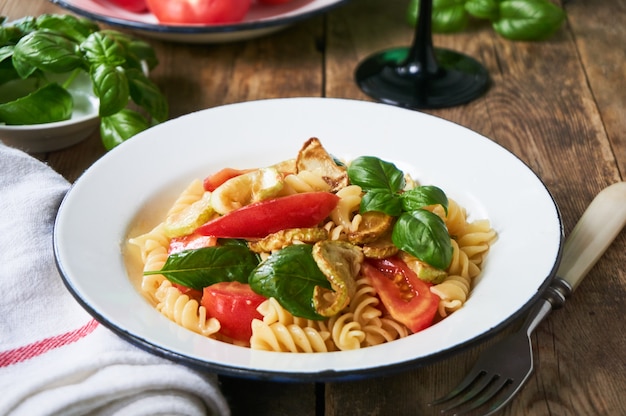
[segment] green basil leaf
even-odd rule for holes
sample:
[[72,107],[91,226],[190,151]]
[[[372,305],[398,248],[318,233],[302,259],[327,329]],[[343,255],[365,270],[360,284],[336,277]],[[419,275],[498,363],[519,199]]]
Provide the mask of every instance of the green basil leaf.
[[160,271],[145,272],[144,274],[162,274],[171,282],[195,289],[200,290],[215,283],[227,281],[237,281],[243,283],[247,283],[249,275],[258,263],[257,256],[246,247],[239,245],[227,245],[225,246],[207,247],[175,253],[170,255]]
[[114,40],[123,47],[126,59],[126,63],[125,67],[130,68],[143,69],[142,62],[143,61],[148,65],[148,69],[154,69],[158,63],[155,51],[148,43],[134,38],[124,33],[113,30],[102,30],[101,33]]
[[46,29],[62,33],[66,36],[79,43],[83,41],[92,33],[99,30],[97,26],[92,22],[86,19],[82,19],[71,15],[46,14],[39,16],[36,20],[36,24],[39,29]]
[[59,33],[50,31],[35,31],[24,36],[16,45],[14,50],[13,59],[21,61],[44,71],[59,73],[70,72],[75,69],[83,66],[83,58],[79,51],[77,43]]
[[103,118],[117,113],[123,109],[128,105],[130,95],[128,81],[124,69],[118,66],[113,66],[106,63],[91,66],[90,76],[94,87],[94,92],[100,101],[99,114]]
[[66,120],[71,117],[73,106],[73,100],[71,94],[57,83],[51,83],[25,96],[9,102],[0,105],[0,121],[10,125],[26,125],[48,123]]
[[299,244],[286,247],[272,254],[251,273],[248,281],[253,291],[267,297],[275,297],[284,308],[295,316],[316,320],[326,319],[316,313],[312,301],[314,289],[317,285],[331,290],[330,284],[325,276],[320,270],[312,256],[312,245]]
[[129,109],[124,109],[119,112],[109,116],[101,118],[100,130],[102,142],[106,150],[110,150],[124,141],[141,132],[147,129],[150,125],[147,120],[138,113]]
[[422,261],[436,268],[444,270],[448,268],[452,259],[453,249],[446,226],[442,219],[437,215],[425,210],[418,209],[401,215],[394,226],[392,233],[392,241],[398,248],[412,255]]
[[169,110],[167,101],[160,91],[158,87],[143,74],[140,70],[134,69],[130,69],[126,71],[127,79],[128,77],[130,95],[133,101],[144,109],[158,122],[162,122],[167,119]]
[[10,25],[4,26],[6,17],[0,16],[1,25],[0,26],[0,45],[13,45],[16,43],[26,34],[36,30],[35,18],[29,16],[18,20],[12,21]]
[[441,205],[447,215],[448,210],[448,199],[445,193],[439,188],[435,186],[420,186],[407,191],[401,194],[402,204],[404,211],[412,211],[431,205]]
[[384,213],[391,216],[399,216],[402,212],[402,201],[399,194],[395,194],[385,190],[379,190],[375,189],[367,192],[362,197],[360,205],[360,212],[362,213],[370,211],[376,211]]
[[[432,31],[436,33],[448,33],[457,32],[465,28],[469,19],[469,15],[465,9],[465,0],[433,0],[431,23]],[[419,6],[420,0],[411,0],[406,14],[408,23],[412,26],[416,26],[419,15]]]
[[498,20],[493,22],[493,29],[503,37],[513,40],[534,41],[546,39],[556,32],[561,26],[565,18],[565,12],[561,8],[547,0],[511,0],[500,2],[500,16]]
[[465,8],[468,13],[472,16],[481,19],[486,19],[492,21],[498,19],[500,6],[498,0],[467,0],[465,3]]
[[99,66],[104,65],[112,67],[124,65],[125,61],[125,52],[123,46],[115,40],[115,38],[108,36],[102,32],[95,32],[88,36],[86,40],[80,44],[80,48],[84,53],[86,58],[90,64]]
[[372,189],[385,189],[392,193],[400,192],[405,185],[404,173],[393,164],[371,156],[363,156],[354,159],[350,164],[347,171],[351,184],[360,186],[364,191],[368,191]]

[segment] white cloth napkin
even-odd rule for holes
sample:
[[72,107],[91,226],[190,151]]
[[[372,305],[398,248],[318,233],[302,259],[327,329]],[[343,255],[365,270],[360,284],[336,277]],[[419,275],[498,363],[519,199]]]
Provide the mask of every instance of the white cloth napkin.
[[215,376],[201,373],[138,349],[105,328],[84,311],[65,288],[55,266],[52,250],[52,235],[54,219],[60,203],[70,185],[65,179],[43,163],[18,150],[0,144],[0,306],[0,415],[10,416],[67,415],[227,415],[231,413],[221,393]]

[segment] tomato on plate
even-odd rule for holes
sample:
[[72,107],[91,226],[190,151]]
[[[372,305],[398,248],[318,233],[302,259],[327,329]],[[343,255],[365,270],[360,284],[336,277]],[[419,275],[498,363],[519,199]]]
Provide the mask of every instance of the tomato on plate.
[[252,0],[145,0],[149,9],[161,23],[186,24],[209,24],[232,23],[240,22],[245,16],[251,6]]
[[209,235],[224,238],[262,238],[272,233],[285,229],[314,227],[327,217],[337,204],[339,199],[337,195],[327,192],[306,192],[262,201],[248,205],[209,221],[194,231],[203,235]]
[[128,11],[138,13],[147,11],[147,7],[146,0],[106,0],[109,2],[115,4],[115,5]]
[[257,307],[267,298],[254,292],[248,284],[237,282],[220,282],[204,288],[201,303],[206,309],[209,316],[217,318],[222,326],[219,332],[235,340],[248,341],[252,335],[251,323],[253,319],[262,319],[262,315],[257,311]]
[[392,317],[403,324],[414,333],[424,329],[431,325],[438,308],[440,298],[430,291],[430,284],[423,281],[399,258],[394,257],[380,260],[368,259],[362,266],[362,272],[369,277],[384,306]]

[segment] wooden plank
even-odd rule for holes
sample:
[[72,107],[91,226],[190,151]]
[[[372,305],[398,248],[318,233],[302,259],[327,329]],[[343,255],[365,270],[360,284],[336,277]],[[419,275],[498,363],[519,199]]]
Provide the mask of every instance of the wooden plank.
[[598,107],[611,144],[614,155],[617,159],[622,178],[626,178],[626,119],[624,113],[626,106],[626,48],[624,44],[626,37],[626,0],[613,1],[607,0],[599,0],[592,2],[565,2],[565,6],[568,16],[568,24],[572,29],[580,58],[584,66],[593,97]]

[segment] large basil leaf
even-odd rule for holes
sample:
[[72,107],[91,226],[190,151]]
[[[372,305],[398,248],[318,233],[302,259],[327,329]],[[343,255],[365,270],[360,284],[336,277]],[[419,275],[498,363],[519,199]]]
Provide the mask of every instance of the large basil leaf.
[[83,41],[92,33],[98,30],[98,28],[96,24],[86,19],[68,15],[45,14],[37,17],[36,21],[37,27],[41,29],[46,29],[62,33],[66,36],[71,38],[75,41],[79,43]]
[[367,192],[362,197],[360,205],[360,212],[362,213],[370,211],[376,211],[384,213],[391,216],[399,216],[402,212],[402,201],[399,194],[393,193],[386,190],[378,190],[374,189]]
[[169,281],[191,288],[200,290],[215,283],[226,281],[236,281],[247,284],[249,274],[258,265],[258,257],[246,247],[241,245],[226,245],[222,246],[208,247],[192,250],[187,250],[170,255],[162,269],[158,271],[145,272],[144,274],[163,274]]
[[119,112],[109,116],[101,118],[100,131],[103,144],[106,149],[110,150],[114,147],[133,136],[146,129],[150,126],[147,120],[137,112],[129,109],[124,109]]
[[498,20],[493,22],[493,29],[502,36],[509,39],[532,41],[546,39],[559,29],[565,18],[565,12],[561,8],[547,0],[512,0],[500,2],[500,14]]
[[66,120],[71,117],[73,105],[73,100],[71,94],[58,84],[54,83],[45,86],[25,96],[9,102],[0,105],[0,121],[10,125],[20,125],[39,124]]
[[301,244],[286,247],[274,253],[263,262],[251,273],[248,282],[254,291],[267,297],[274,297],[288,311],[295,316],[316,320],[326,319],[316,313],[312,302],[314,287],[320,286],[328,289],[332,289],[326,277],[320,270],[312,256],[312,246]]
[[14,51],[13,58],[19,61],[23,61],[41,70],[50,72],[59,73],[70,72],[77,68],[83,67],[83,58],[79,51],[78,44],[60,33],[49,31],[36,31],[28,34],[22,38],[16,45]]
[[100,98],[99,115],[102,117],[110,116],[120,111],[126,107],[130,99],[130,95],[127,77],[123,68],[105,63],[92,66],[90,75],[94,88],[94,92]]
[[122,45],[116,41],[114,37],[105,35],[103,32],[94,32],[83,42],[80,45],[81,50],[83,51],[86,59],[92,64],[105,64],[111,67],[123,65],[125,61],[125,51]]
[[168,115],[168,102],[155,84],[151,81],[140,71],[136,69],[128,69],[126,73],[129,83],[130,96],[134,102],[145,109],[157,122],[161,122],[165,121]]
[[426,185],[414,188],[405,192],[400,195],[402,202],[403,209],[408,212],[431,205],[441,205],[447,215],[448,210],[448,199],[445,193],[439,187]]
[[376,157],[368,156],[363,156],[355,159],[351,162],[348,168],[348,174],[351,184],[358,185],[365,191],[373,189],[384,189],[392,193],[399,192],[405,185],[404,173],[392,163],[384,161]]
[[392,233],[392,241],[398,248],[429,264],[434,267],[444,270],[450,265],[452,258],[453,250],[448,232],[445,224],[441,218],[435,214],[425,210],[421,209],[404,213],[398,218]]

